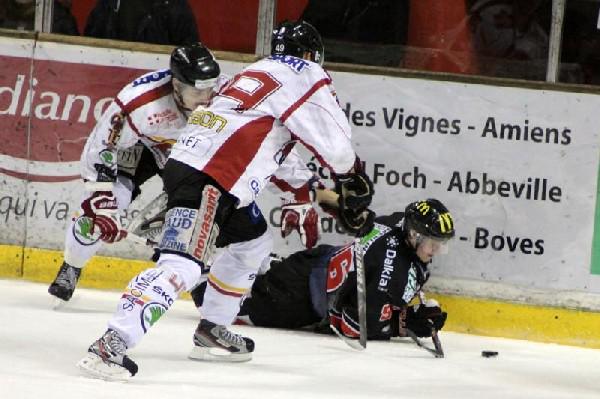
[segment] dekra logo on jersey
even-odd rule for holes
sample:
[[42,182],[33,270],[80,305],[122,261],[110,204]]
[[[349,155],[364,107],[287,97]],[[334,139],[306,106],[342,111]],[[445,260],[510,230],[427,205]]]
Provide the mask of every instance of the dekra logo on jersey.
[[297,73],[301,73],[304,69],[309,67],[310,65],[308,62],[300,58],[295,57],[290,55],[276,54],[269,57],[270,60],[276,61],[285,65],[289,67]]
[[171,75],[171,71],[169,70],[162,70],[164,71],[160,71],[149,74],[141,77],[137,79],[133,82],[132,86],[135,87],[142,84],[146,84],[151,82],[155,82],[160,80],[169,75]]

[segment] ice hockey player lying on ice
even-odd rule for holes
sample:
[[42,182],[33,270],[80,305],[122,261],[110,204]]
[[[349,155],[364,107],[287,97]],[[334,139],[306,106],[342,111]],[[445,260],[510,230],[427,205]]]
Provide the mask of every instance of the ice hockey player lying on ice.
[[[433,328],[440,330],[444,325],[447,315],[434,300],[429,300],[424,304],[408,305],[418,294],[429,277],[428,265],[436,254],[446,253],[448,242],[455,234],[453,218],[447,208],[438,200],[429,199],[410,203],[404,211],[376,218],[374,229],[361,240],[364,251],[366,282],[368,340],[386,340],[394,336],[405,336],[404,328],[408,328],[421,337],[431,336]],[[264,274],[258,276],[249,295],[243,303],[237,319],[238,324],[250,324],[258,326],[295,329],[310,328],[320,332],[330,332],[329,322],[347,337],[359,337],[356,291],[356,274],[353,263],[354,243],[343,246],[320,245],[314,248],[296,252],[286,258],[272,261],[270,269]],[[191,293],[198,307],[201,303],[205,283]]]

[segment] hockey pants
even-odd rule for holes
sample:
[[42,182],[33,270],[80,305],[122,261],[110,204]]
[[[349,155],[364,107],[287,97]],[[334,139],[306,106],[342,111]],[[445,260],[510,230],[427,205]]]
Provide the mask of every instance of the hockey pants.
[[[200,268],[196,262],[176,254],[162,253],[155,268],[147,269],[132,279],[120,300],[117,310],[109,322],[108,327],[116,331],[124,338],[128,348],[135,347],[149,329],[172,305],[182,291],[188,291],[200,283],[203,277]],[[230,325],[239,311],[241,299],[250,289],[262,261],[272,250],[272,238],[268,230],[259,237],[249,241],[232,244],[225,248],[215,260],[208,276],[208,285],[201,310],[201,317],[217,324]]]

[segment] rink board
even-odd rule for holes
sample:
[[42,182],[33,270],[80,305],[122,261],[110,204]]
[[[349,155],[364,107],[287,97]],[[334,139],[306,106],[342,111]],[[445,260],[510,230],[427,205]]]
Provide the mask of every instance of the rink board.
[[[600,311],[600,244],[597,212],[600,96],[584,93],[420,79],[407,76],[369,75],[331,71],[341,105],[353,129],[353,142],[375,186],[374,210],[381,214],[401,210],[407,202],[427,197],[438,197],[453,211],[458,233],[447,256],[436,258],[431,267],[432,274],[448,280],[465,279],[483,283],[502,283],[515,288],[542,292],[561,301],[534,303],[552,312],[554,305]],[[79,180],[78,158],[88,133],[113,96],[124,84],[148,70],[163,68],[168,64],[168,54],[41,41],[30,39],[0,37],[0,65],[6,73],[0,83],[0,242],[0,275],[49,282],[60,264],[65,228],[80,202],[83,186]],[[105,246],[86,270],[82,284],[98,288],[122,288],[131,276],[148,265],[150,249],[127,242]],[[302,248],[296,236],[283,240],[278,234],[280,207],[278,198],[267,195],[257,200],[274,234],[276,251],[284,255]],[[472,298],[494,305],[479,296],[485,294],[521,314],[518,305],[507,305],[515,297],[496,290],[479,291],[476,284],[447,298]],[[122,217],[124,224],[161,189],[157,178],[145,184],[142,195]],[[348,240],[335,221],[323,214],[323,243],[340,244]],[[474,320],[465,325],[457,318],[448,325],[461,331],[478,327],[473,323],[483,323],[499,333],[504,330],[485,320]],[[331,187],[330,175],[312,158],[307,158],[309,166]],[[222,61],[222,70],[229,75],[238,72],[247,62]],[[596,316],[583,312],[582,320],[593,323],[586,328],[600,336]],[[500,319],[507,311],[494,311]]]
[[[430,293],[429,297],[438,300],[445,311],[449,314],[445,330],[479,335],[511,338],[595,348],[600,348],[600,313],[580,310],[528,305],[475,298]],[[52,281],[59,266],[62,262],[62,253],[55,251],[36,249],[25,249],[22,273],[17,261],[10,264],[10,258],[17,257],[20,247],[0,246],[0,257],[3,261],[0,267],[0,278],[21,278],[32,281],[47,283]],[[98,256],[93,258],[83,271],[79,286],[83,287],[118,291],[124,289],[131,278],[144,269],[153,265],[151,262]],[[189,294],[185,293],[183,298],[190,299]],[[119,295],[115,292],[115,302]]]

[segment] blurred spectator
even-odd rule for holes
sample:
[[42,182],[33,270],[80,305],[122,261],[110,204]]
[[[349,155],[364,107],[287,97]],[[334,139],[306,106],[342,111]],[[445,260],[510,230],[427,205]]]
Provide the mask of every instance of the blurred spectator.
[[[0,27],[3,28],[34,31],[36,4],[35,0],[0,0]],[[56,33],[72,35],[79,35],[75,18],[70,12],[71,4],[71,0],[55,0],[53,8],[53,19],[52,32]]]
[[161,44],[181,45],[199,41],[199,36],[193,12],[186,0],[98,0],[94,8],[88,17],[84,31],[84,36]]
[[370,43],[389,44],[404,44],[406,40],[408,9],[408,2],[395,0],[309,0],[306,8],[303,13],[302,18],[313,25],[320,32],[323,37]]
[[72,14],[71,11],[72,0],[54,0],[53,15],[52,33],[55,33],[69,35],[79,35],[79,31],[77,25],[76,20]]
[[327,50],[325,57],[328,61],[359,63],[371,65],[385,65],[389,66],[398,65],[402,52],[397,48],[389,48],[395,45],[402,45],[406,44],[408,21],[408,0],[309,0],[307,5],[302,15],[302,19],[312,24],[321,34],[324,39]]
[[[479,67],[480,73],[485,75],[535,79],[544,80],[548,54],[549,36],[549,17],[551,10],[551,0],[476,0],[469,10],[469,18],[472,31],[473,47],[479,60]],[[547,15],[547,23],[542,22]]]
[[34,30],[35,10],[35,0],[0,0],[0,28],[20,30]]
[[599,3],[582,0],[573,0],[566,3],[564,24],[562,38],[560,73],[560,81],[571,83],[600,84],[600,31],[598,27],[599,11]]

